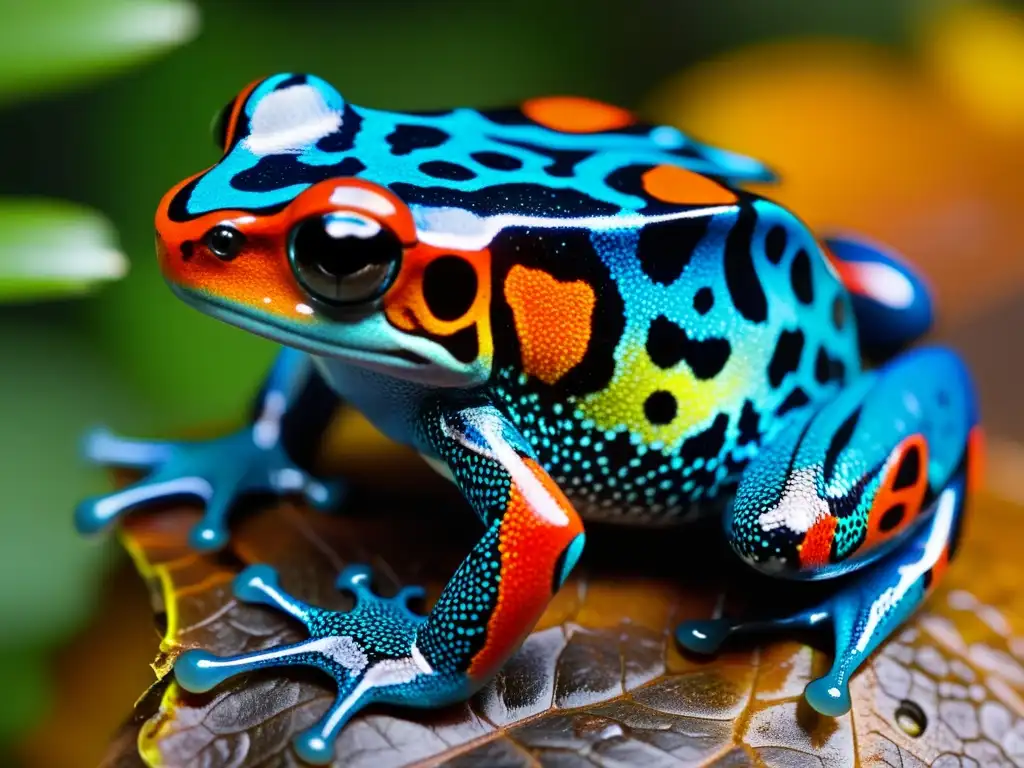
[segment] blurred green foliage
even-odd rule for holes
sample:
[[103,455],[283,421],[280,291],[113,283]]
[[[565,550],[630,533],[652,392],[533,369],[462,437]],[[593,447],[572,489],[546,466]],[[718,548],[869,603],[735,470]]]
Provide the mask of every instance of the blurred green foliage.
[[[60,196],[99,209],[116,224],[131,274],[82,301],[0,309],[5,374],[0,380],[3,506],[0,510],[0,677],[6,690],[0,709],[0,738],[29,722],[43,701],[41,655],[91,611],[105,549],[74,537],[70,512],[77,498],[100,489],[107,479],[77,461],[77,440],[86,426],[101,421],[126,434],[170,433],[197,424],[238,419],[273,350],[269,343],[206,318],[177,301],[162,283],[152,251],[152,217],[158,199],[171,185],[217,159],[207,127],[213,114],[248,81],[275,71],[313,71],[334,83],[354,103],[406,109],[510,103],[540,93],[578,93],[636,106],[659,81],[698,61],[730,48],[765,38],[816,35],[848,36],[899,45],[913,0],[717,0],[522,0],[518,2],[351,0],[344,2],[229,0],[199,2],[198,16],[188,4],[166,0],[62,0],[37,4],[0,0],[0,105],[0,194]],[[95,84],[86,81],[138,61],[189,35],[202,18],[196,40],[158,60]],[[35,245],[61,250],[60,224],[37,218],[47,235]],[[42,99],[42,90],[71,84],[88,87]]]
[[[0,385],[3,461],[0,465],[0,486],[6,490],[0,558],[0,677],[5,694],[0,703],[0,746],[35,721],[47,702],[47,655],[53,642],[75,630],[89,614],[107,549],[84,546],[67,524],[67,510],[73,496],[98,481],[77,462],[71,430],[80,430],[89,412],[122,413],[132,397],[99,360],[77,323],[69,323],[62,307],[43,310],[22,307],[0,314],[0,343],[5,359]],[[0,106],[82,83],[150,57],[189,37],[196,25],[196,8],[178,0],[98,0],[56,0],[46,3],[4,4],[0,29]],[[0,146],[10,196],[0,200],[0,303],[18,303],[81,294],[102,281],[122,277],[126,266],[111,225],[99,214],[75,204],[43,198],[23,198],[8,158],[28,147],[31,133],[23,127]],[[10,115],[26,117],[31,114],[14,109]],[[39,169],[46,175],[45,151]]]

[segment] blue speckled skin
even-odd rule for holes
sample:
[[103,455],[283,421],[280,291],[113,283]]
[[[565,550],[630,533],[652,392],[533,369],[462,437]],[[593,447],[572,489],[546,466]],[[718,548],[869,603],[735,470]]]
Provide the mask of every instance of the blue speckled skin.
[[[160,264],[175,293],[200,310],[286,345],[257,401],[252,425],[216,442],[183,444],[94,436],[88,450],[95,460],[153,470],[134,487],[82,503],[76,520],[83,531],[97,531],[131,508],[170,495],[196,495],[208,508],[192,539],[197,548],[216,549],[227,542],[226,512],[236,495],[255,490],[300,491],[323,505],[339,498],[342,487],[309,475],[311,451],[340,400],[358,408],[389,437],[412,446],[458,485],[485,530],[426,618],[369,591],[367,569],[349,569],[338,583],[360,599],[348,614],[312,608],[283,593],[266,566],[244,571],[235,586],[240,599],[275,606],[307,624],[309,641],[229,659],[189,650],[175,664],[179,685],[201,692],[246,669],[287,664],[315,665],[338,679],[336,706],[295,745],[305,761],[328,762],[342,724],[370,700],[430,707],[468,696],[513,653],[571,571],[584,547],[583,518],[652,526],[720,514],[731,547],[751,566],[778,579],[821,579],[847,574],[831,598],[813,611],[758,624],[723,618],[683,622],[676,637],[691,650],[710,653],[733,631],[831,624],[837,637],[834,669],[805,692],[810,705],[829,715],[849,709],[848,678],[868,654],[917,608],[955,550],[967,493],[976,481],[980,432],[971,378],[954,352],[936,347],[901,352],[929,328],[933,311],[924,284],[899,258],[857,237],[818,240],[793,214],[739,185],[771,176],[761,163],[692,141],[674,128],[642,125],[622,110],[580,99],[533,100],[516,109],[410,114],[357,108],[317,77],[283,74],[251,84],[224,112],[220,162],[169,191],[156,213]],[[882,366],[862,373],[861,351]]]

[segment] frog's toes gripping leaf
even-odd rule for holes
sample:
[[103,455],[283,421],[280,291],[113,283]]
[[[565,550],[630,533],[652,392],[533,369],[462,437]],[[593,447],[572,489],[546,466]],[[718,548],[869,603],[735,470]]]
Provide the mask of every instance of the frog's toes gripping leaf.
[[[686,537],[657,536],[643,559],[673,564],[670,571],[651,577],[651,567],[613,573],[591,556],[562,590],[521,650],[490,684],[468,702],[437,710],[372,707],[352,717],[335,745],[335,765],[376,766],[418,763],[464,765],[893,765],[1024,765],[1024,594],[1016,590],[1014,542],[1006,533],[1020,526],[1021,509],[984,496],[977,501],[975,521],[946,579],[919,614],[852,679],[852,713],[835,719],[817,716],[802,700],[804,686],[828,669],[830,656],[782,635],[764,645],[729,643],[712,659],[681,654],[672,633],[679,619],[709,617],[722,608],[721,582],[714,591],[680,577],[678,564],[696,556],[686,549]],[[248,654],[307,639],[310,634],[268,590],[284,595],[287,605],[321,605],[326,612],[353,610],[353,600],[334,587],[339,572],[361,600],[381,600],[365,591],[367,570],[344,570],[352,562],[371,562],[373,577],[396,611],[407,611],[402,584],[425,581],[428,606],[473,540],[474,529],[449,520],[442,529],[430,515],[393,517],[388,509],[365,518],[331,518],[285,504],[244,520],[231,540],[235,559],[197,555],[186,546],[195,511],[133,515],[124,529],[125,541],[167,615],[168,629],[157,668],[166,686],[155,710],[136,713],[144,722],[138,744],[148,765],[192,767],[302,765],[290,741],[319,722],[335,701],[336,688],[328,675],[298,667],[264,669],[241,675],[196,695],[171,682],[170,662],[192,647],[221,656]],[[591,534],[592,551],[601,556],[600,530]],[[242,603],[270,601],[280,609]],[[612,543],[621,547],[622,534],[611,532]],[[728,576],[728,595],[737,588]]]

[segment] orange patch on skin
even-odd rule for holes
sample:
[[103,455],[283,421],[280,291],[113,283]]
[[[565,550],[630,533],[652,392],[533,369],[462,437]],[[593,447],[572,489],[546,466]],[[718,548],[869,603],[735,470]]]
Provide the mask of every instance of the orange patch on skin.
[[583,97],[543,97],[529,100],[522,105],[522,111],[527,117],[543,126],[553,130],[571,133],[592,133],[613,130],[631,125],[636,122],[635,117],[628,111],[619,107]]
[[[478,359],[489,360],[493,352],[490,319],[491,289],[491,256],[489,250],[471,251],[459,251],[448,248],[440,249],[423,243],[405,252],[399,274],[383,300],[385,316],[392,325],[407,333],[424,331],[434,336],[449,336],[475,325],[478,345]],[[476,273],[477,283],[476,295],[467,311],[460,317],[450,320],[443,320],[434,316],[424,295],[423,284],[425,271],[433,260],[447,256],[457,256],[469,263]]]
[[[927,488],[928,446],[922,434],[914,434],[904,439],[891,453],[884,473],[882,484],[877,492],[869,512],[866,536],[858,551],[865,551],[897,535],[908,527],[920,512]],[[915,445],[919,452],[918,472],[913,484],[897,490],[893,488],[904,456]],[[881,523],[887,511],[898,505],[903,505],[905,511],[899,523],[887,531],[881,530]]]
[[970,430],[968,442],[967,473],[967,493],[973,493],[979,490],[983,486],[986,463],[986,445],[984,432],[981,426],[975,426]]
[[837,519],[831,515],[820,519],[806,532],[803,542],[798,547],[800,565],[801,569],[814,569],[822,567],[829,563],[834,534],[837,526]]
[[648,194],[664,202],[680,204],[734,204],[739,199],[735,193],[716,182],[702,175],[678,166],[670,165],[659,165],[645,172],[642,177],[643,187]]
[[[302,323],[316,322],[316,313],[294,276],[287,256],[287,237],[295,222],[307,217],[341,209],[348,210],[354,206],[339,206],[331,202],[331,197],[339,187],[356,187],[371,191],[393,204],[393,215],[376,217],[405,243],[414,242],[415,230],[409,210],[388,190],[358,179],[331,179],[317,184],[304,191],[286,208],[271,215],[259,216],[241,210],[218,210],[184,221],[172,220],[168,214],[169,205],[178,192],[196,177],[191,177],[177,185],[166,194],[158,207],[155,224],[158,234],[157,250],[161,269],[168,281],[177,286],[242,305],[265,315],[271,315]],[[246,237],[245,244],[240,254],[227,263],[208,253],[202,241],[208,230],[219,223],[231,223]],[[191,244],[191,256],[187,257],[181,252],[186,242]]]
[[253,90],[262,82],[262,78],[251,81],[239,94],[234,102],[228,118],[226,135],[225,136],[225,143],[221,150],[226,152],[233,142],[235,138],[235,134],[239,116],[245,104]]
[[949,561],[949,545],[947,544],[942,550],[937,560],[931,569],[931,579],[928,586],[928,593],[930,593],[940,581],[948,567]]
[[557,505],[567,517],[567,524],[557,525],[532,507],[517,483],[513,482],[507,507],[500,526],[499,550],[501,558],[501,574],[496,605],[487,626],[486,643],[473,658],[468,671],[470,677],[478,680],[487,679],[501,667],[535,625],[551,599],[556,565],[562,552],[583,529],[582,523],[566,497],[546,472],[533,461],[523,458],[524,464],[546,491],[544,502]]
[[509,272],[504,285],[505,299],[512,309],[516,330],[521,345],[523,371],[548,384],[557,382],[583,359],[589,344],[591,333],[591,322],[596,298],[592,287],[584,281],[560,282],[546,272],[516,264]]

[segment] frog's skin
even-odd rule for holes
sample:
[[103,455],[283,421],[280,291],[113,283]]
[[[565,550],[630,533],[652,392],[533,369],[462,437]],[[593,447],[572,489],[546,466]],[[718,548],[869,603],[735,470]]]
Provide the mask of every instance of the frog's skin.
[[[192,539],[198,549],[226,543],[226,513],[237,494],[253,490],[302,491],[319,504],[331,505],[342,488],[306,472],[309,456],[338,401],[356,406],[389,437],[411,445],[459,486],[485,531],[426,618],[408,611],[409,592],[384,600],[369,590],[369,570],[351,566],[339,580],[359,598],[353,611],[341,614],[305,605],[281,590],[268,566],[249,568],[235,583],[239,598],[272,605],[306,623],[310,640],[228,659],[191,649],[174,667],[180,685],[200,692],[253,667],[301,664],[321,667],[339,682],[336,704],[295,746],[306,761],[329,761],[342,724],[371,700],[429,707],[465,698],[494,674],[521,643],[575,564],[584,546],[583,518],[659,526],[720,514],[729,543],[750,566],[784,580],[847,576],[827,601],[806,613],[754,625],[719,619],[685,622],[676,633],[685,647],[710,653],[728,634],[749,629],[832,624],[837,642],[834,667],[805,691],[812,707],[833,716],[849,710],[849,674],[918,606],[956,548],[966,496],[977,479],[981,439],[971,378],[954,352],[935,347],[897,353],[930,327],[932,306],[922,281],[883,249],[848,236],[821,241],[781,206],[738,188],[772,175],[756,161],[696,143],[673,128],[642,125],[624,110],[582,99],[536,99],[517,109],[406,114],[356,107],[314,76],[282,74],[250,84],[224,113],[222,160],[168,192],[157,212],[158,252],[164,274],[179,297],[204,312],[286,345],[259,395],[250,427],[208,443],[142,442],[100,433],[90,439],[95,460],[152,469],[138,485],[81,504],[79,528],[96,531],[130,508],[171,495],[198,495],[208,508]],[[883,363],[862,373],[861,350]]]

